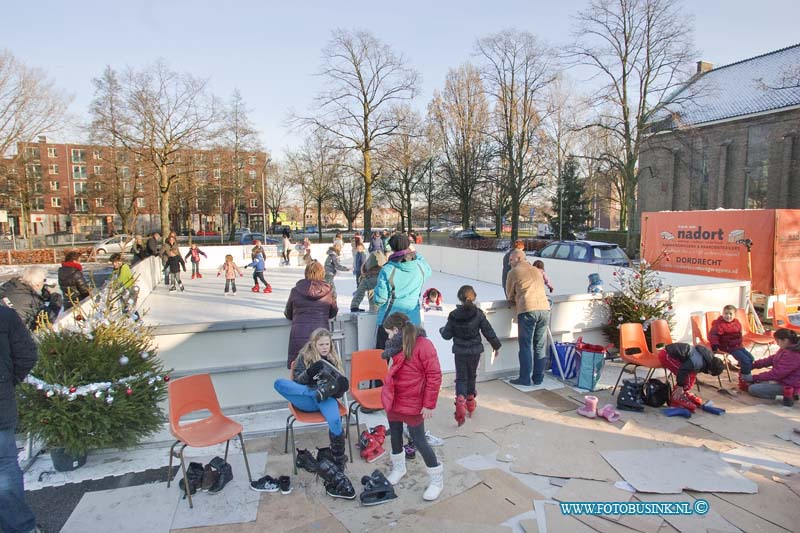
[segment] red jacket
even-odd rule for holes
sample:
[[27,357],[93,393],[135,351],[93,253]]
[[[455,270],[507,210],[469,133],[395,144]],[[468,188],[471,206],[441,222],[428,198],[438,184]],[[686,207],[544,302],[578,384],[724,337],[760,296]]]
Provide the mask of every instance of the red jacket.
[[794,351],[800,349],[795,346],[795,350],[789,349],[781,349],[774,355],[764,358],[756,360],[753,365],[753,368],[760,368],[771,367],[771,370],[753,375],[753,382],[775,381],[784,386],[789,386],[794,387],[796,391],[800,388],[800,351]]
[[382,388],[382,403],[385,409],[401,415],[413,416],[421,414],[423,408],[434,409],[437,401],[442,379],[441,371],[437,353],[431,341],[421,335],[417,340],[410,360],[406,360],[402,351],[392,356],[392,363]]
[[717,347],[722,351],[729,353],[739,348],[743,348],[742,341],[742,326],[738,320],[734,318],[731,322],[726,322],[722,317],[718,317],[712,324],[708,337],[712,348]]

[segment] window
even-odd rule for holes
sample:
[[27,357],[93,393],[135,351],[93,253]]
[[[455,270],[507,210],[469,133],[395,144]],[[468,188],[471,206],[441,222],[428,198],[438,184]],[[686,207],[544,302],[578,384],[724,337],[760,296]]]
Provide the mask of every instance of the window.
[[128,161],[128,156],[126,153],[122,152],[118,152],[116,155],[117,162],[124,163]]
[[746,179],[745,183],[744,208],[749,209],[766,208],[769,162],[769,125],[755,125],[748,127],[747,136],[747,160],[745,170]]
[[26,150],[26,157],[30,160],[39,160],[40,158],[40,151],[38,147],[27,147]]
[[72,170],[74,180],[75,179],[88,179],[87,167],[84,165],[73,165]]
[[140,168],[139,168],[136,173],[137,177],[141,178],[145,177],[145,173],[144,169]]
[[61,198],[59,197],[51,197],[51,207],[58,208],[62,207],[61,206]]
[[130,171],[129,167],[121,167],[121,175],[122,179],[129,179],[130,177]]
[[101,150],[94,150],[93,153],[93,159],[96,160],[102,160],[102,154]]
[[258,192],[257,187],[254,185],[253,184],[250,188],[250,193],[254,194]]
[[95,206],[99,208],[105,207],[104,206],[104,199],[102,198],[95,198]]
[[215,154],[212,159],[213,163],[220,163],[221,159],[220,155],[216,154]]
[[41,165],[35,164],[28,164],[27,167],[28,177],[39,178],[42,176],[42,169]]
[[256,171],[254,170],[249,170],[248,174],[251,179],[255,179],[256,177]]
[[140,197],[136,199],[137,207],[142,208],[146,207],[146,205],[145,198]]
[[95,165],[93,168],[94,175],[99,176],[103,174],[103,167],[100,165]]
[[75,206],[75,210],[79,212],[87,212],[88,210],[88,206],[86,198],[82,198],[78,197],[80,198],[75,198],[74,202]]
[[61,182],[53,180],[55,181],[50,181],[50,190],[53,191],[59,191],[60,189],[60,183]]
[[131,190],[131,184],[129,180],[124,180],[121,182],[122,190],[125,192],[130,192]]
[[49,174],[52,175],[57,175],[59,172],[59,166],[56,164],[50,164],[49,167]]
[[[71,149],[72,163],[86,163],[86,151],[82,149]],[[99,156],[94,158],[99,159]],[[100,152],[95,152],[96,154]]]
[[568,259],[572,247],[567,244],[560,244],[554,256],[555,259]]
[[540,257],[547,258],[552,258],[558,246],[559,245],[549,245],[542,249],[540,253]]
[[57,156],[57,149],[54,147],[49,147],[47,148],[48,152],[48,157],[51,158],[56,158]]
[[34,187],[34,192],[40,195],[43,191],[43,185],[41,181],[37,181],[33,183]]
[[582,245],[578,245],[576,244],[573,248],[573,255],[572,259],[577,260],[584,261],[588,261],[588,251],[586,247]]
[[86,193],[87,188],[86,187],[86,183],[84,182],[75,182],[74,185],[74,190],[75,194],[81,194]]
[[213,171],[213,175],[214,179],[221,179],[221,169],[217,168],[216,167]]
[[248,160],[248,164],[251,165],[256,165],[257,163],[256,157],[254,156],[250,156]]
[[37,198],[33,198],[31,206],[31,210],[42,211],[44,210],[44,199],[41,197],[35,197]]
[[256,199],[250,199],[250,207],[253,208],[257,208],[258,206],[258,200]]
[[136,191],[139,192],[144,192],[145,190],[145,184],[142,182],[137,182],[136,185]]
[[104,189],[104,183],[102,182],[96,182],[95,181],[94,186],[95,191],[103,191]]
[[704,210],[708,208],[709,169],[709,156],[708,143],[704,141],[701,151],[701,156],[698,168],[693,169],[695,175],[690,177],[690,204],[689,206],[690,210]]

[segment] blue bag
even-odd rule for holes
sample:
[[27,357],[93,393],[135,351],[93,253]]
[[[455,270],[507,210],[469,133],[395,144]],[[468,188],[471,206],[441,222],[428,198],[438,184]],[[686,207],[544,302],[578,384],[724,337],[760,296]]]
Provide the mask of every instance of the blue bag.
[[[576,345],[572,343],[555,342],[555,353],[551,345],[550,351],[551,365],[551,371],[554,377],[561,379],[573,379],[576,375]],[[559,371],[559,367],[555,360],[557,356],[565,375],[562,376]]]

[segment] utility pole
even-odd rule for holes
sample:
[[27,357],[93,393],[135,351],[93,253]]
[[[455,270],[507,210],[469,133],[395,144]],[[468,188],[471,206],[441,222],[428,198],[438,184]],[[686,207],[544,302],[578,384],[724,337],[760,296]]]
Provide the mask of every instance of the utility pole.
[[267,166],[271,163],[271,158],[267,157],[264,165],[261,172],[261,180],[262,188],[261,192],[262,200],[262,216],[263,232],[266,237],[267,231],[266,206],[265,201],[266,176],[265,175]]

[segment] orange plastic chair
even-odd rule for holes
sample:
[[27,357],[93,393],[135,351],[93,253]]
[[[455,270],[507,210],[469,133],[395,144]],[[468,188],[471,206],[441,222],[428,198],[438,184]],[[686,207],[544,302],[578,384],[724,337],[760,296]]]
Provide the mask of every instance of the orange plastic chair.
[[695,345],[701,345],[710,349],[710,343],[708,340],[706,330],[701,321],[703,317],[699,315],[692,315],[690,318],[692,330],[692,343]]
[[652,322],[650,326],[651,338],[651,353],[656,354],[667,345],[673,343],[672,339],[669,324],[665,319],[659,319]]
[[792,323],[789,319],[785,303],[777,300],[773,303],[773,325],[777,327],[789,329],[800,333],[800,327]]
[[[636,378],[636,369],[641,366],[649,369],[645,379],[649,379],[655,370],[659,368],[664,368],[661,364],[657,355],[651,352],[647,345],[642,324],[638,323],[623,323],[620,329],[620,350],[619,354],[625,364],[621,370],[612,392],[612,397],[615,393],[624,371],[630,365],[634,366],[633,374]],[[665,367],[665,377],[669,376],[668,375]]]
[[[710,334],[712,327],[714,321],[721,316],[721,313],[717,311],[708,311],[705,313],[706,327],[706,339],[710,338]],[[723,359],[725,364],[725,367],[729,382],[732,382],[732,378],[730,372],[728,356],[730,355],[725,352],[719,352],[724,355]],[[721,389],[723,389],[721,379],[718,375],[718,381]],[[709,348],[711,347],[709,340]]]
[[382,386],[368,389],[358,389],[361,383],[367,381],[384,381],[388,372],[388,363],[381,358],[382,350],[378,349],[371,349],[353,352],[351,360],[350,393],[352,400],[347,413],[347,428],[351,462],[353,461],[352,440],[350,436],[350,418],[355,413],[356,423],[356,432],[360,429],[359,412],[362,408],[374,410],[383,410],[381,398]]
[[[172,478],[172,457],[179,457],[184,478],[186,480],[186,471],[184,451],[187,446],[198,447],[207,447],[226,442],[225,461],[227,461],[230,440],[234,437],[238,436],[242,449],[249,480],[253,482],[242,434],[243,426],[222,413],[210,375],[206,373],[170,380],[168,387],[170,433],[177,439],[170,448],[170,454],[168,474],[168,488]],[[184,415],[206,409],[211,415],[202,419],[181,424],[180,420]],[[191,493],[187,490],[187,496],[190,508],[194,508]],[[174,449],[180,443],[180,452],[176,455]]]
[[[288,406],[290,414],[287,418],[285,432],[285,446],[284,453],[288,453],[288,445],[289,437],[291,434],[293,463],[293,471],[295,475],[297,474],[296,457],[296,443],[294,431],[294,423],[298,422],[306,424],[328,424],[323,415],[319,411],[311,412],[301,411],[289,402]],[[339,408],[339,413],[341,417],[347,417],[347,410],[345,406],[342,402],[337,400]],[[290,369],[289,378],[291,379],[293,375],[295,362],[293,361]]]
[[756,345],[767,345],[767,350],[771,355],[770,345],[777,344],[771,332],[763,334],[756,333],[751,330],[749,321],[745,309],[741,308],[738,308],[736,314],[737,320],[742,324],[743,334],[743,341],[745,344]]

